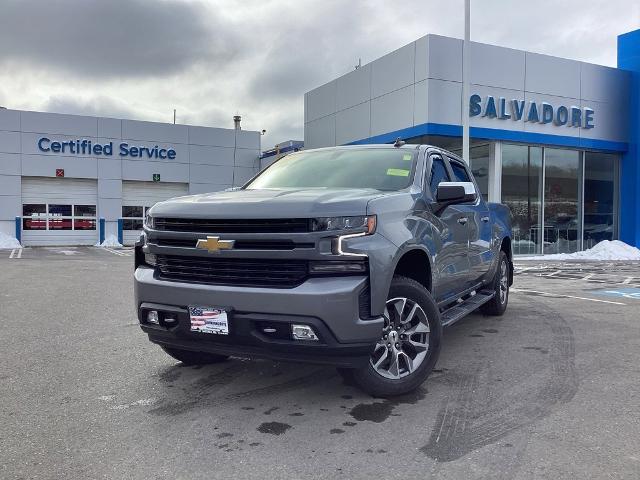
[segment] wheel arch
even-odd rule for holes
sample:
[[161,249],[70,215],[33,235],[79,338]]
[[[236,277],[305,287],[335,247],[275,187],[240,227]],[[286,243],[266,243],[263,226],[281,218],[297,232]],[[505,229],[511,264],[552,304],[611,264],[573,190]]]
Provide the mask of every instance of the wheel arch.
[[421,284],[430,292],[432,292],[433,284],[433,273],[431,256],[427,249],[419,246],[412,246],[404,249],[400,251],[395,259],[393,273],[395,275],[401,275],[414,280]]
[[500,251],[504,251],[507,256],[508,261],[509,265],[509,283],[510,287],[513,283],[514,271],[513,259],[512,242],[510,236],[504,236],[501,241],[500,247]]

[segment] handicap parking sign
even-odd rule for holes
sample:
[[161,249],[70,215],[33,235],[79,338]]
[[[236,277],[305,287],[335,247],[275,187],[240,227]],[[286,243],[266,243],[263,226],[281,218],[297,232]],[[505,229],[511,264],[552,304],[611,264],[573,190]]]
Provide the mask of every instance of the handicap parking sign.
[[595,294],[613,297],[632,299],[640,300],[640,288],[617,288],[613,289],[599,290],[592,293],[596,293]]

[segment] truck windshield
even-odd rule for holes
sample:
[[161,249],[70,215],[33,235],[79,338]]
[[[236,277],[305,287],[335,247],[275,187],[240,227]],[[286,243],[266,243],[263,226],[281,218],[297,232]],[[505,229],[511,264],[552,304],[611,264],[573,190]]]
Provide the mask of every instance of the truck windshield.
[[405,149],[389,148],[364,148],[362,149],[332,149],[293,153],[277,161],[244,188],[250,189],[283,188],[363,188],[387,191],[401,190],[408,187],[412,180],[416,152]]

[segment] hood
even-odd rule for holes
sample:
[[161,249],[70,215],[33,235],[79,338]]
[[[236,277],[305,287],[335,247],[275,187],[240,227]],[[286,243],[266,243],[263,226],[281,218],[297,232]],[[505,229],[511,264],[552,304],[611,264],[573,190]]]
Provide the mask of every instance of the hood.
[[386,193],[371,189],[320,189],[265,189],[228,191],[180,197],[156,204],[149,212],[154,216],[191,218],[196,217],[229,218],[307,218],[327,216],[339,216],[362,215],[367,214],[367,205],[370,200]]

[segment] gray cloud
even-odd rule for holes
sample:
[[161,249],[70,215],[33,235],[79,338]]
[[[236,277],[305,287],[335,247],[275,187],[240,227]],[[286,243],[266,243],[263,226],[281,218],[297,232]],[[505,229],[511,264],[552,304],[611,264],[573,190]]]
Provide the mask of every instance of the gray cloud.
[[[303,135],[303,93],[353,69],[360,56],[365,64],[428,33],[459,37],[463,35],[462,0],[405,0],[397,3],[386,0],[244,0],[235,3],[228,0],[129,0],[0,0],[0,104],[13,108],[115,116],[168,122],[176,107],[178,122],[231,128],[234,113],[243,115],[243,129],[268,130],[262,141],[264,149],[289,138],[300,139]],[[536,0],[480,0],[472,2],[472,40],[613,66],[616,62],[616,35],[639,27],[640,15],[638,0]]]
[[15,64],[27,64],[33,67],[69,72],[78,77],[138,77],[154,75],[164,76],[181,71],[199,62],[217,62],[224,65],[241,47],[241,40],[231,25],[215,15],[214,11],[202,3],[171,0],[152,1],[144,0],[62,0],[50,1],[28,0],[4,0],[1,7],[0,24],[0,62]]
[[110,117],[128,119],[140,119],[140,115],[126,103],[107,96],[98,96],[85,99],[80,99],[74,96],[66,95],[56,95],[50,97],[44,105],[44,110],[59,113],[82,115]]

